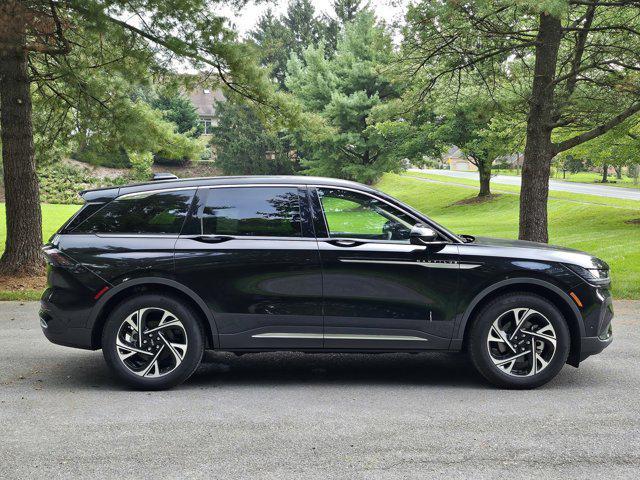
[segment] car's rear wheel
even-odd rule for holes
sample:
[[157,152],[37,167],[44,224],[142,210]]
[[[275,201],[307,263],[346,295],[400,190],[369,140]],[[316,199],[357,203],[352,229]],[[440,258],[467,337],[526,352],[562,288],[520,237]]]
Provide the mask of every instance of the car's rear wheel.
[[181,383],[191,376],[201,362],[204,348],[203,333],[196,315],[190,308],[178,299],[170,296],[154,294],[145,294],[130,299],[117,306],[110,315],[104,327],[102,338],[102,349],[106,362],[119,377],[131,386],[142,389],[155,390],[170,388]]
[[469,351],[473,362],[478,371],[490,382],[500,387],[520,389],[533,388],[543,385],[556,376],[565,364],[568,356],[570,344],[570,336],[568,328],[562,315],[553,303],[537,295],[526,293],[511,293],[499,297],[487,304],[477,315],[471,328],[468,340]]

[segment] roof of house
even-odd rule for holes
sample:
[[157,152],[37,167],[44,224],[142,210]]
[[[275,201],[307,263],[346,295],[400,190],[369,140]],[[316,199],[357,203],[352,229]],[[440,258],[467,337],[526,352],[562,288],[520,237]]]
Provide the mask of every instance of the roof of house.
[[221,89],[213,90],[201,87],[200,87],[190,92],[189,96],[199,115],[205,117],[212,117],[216,114],[215,103],[217,101],[224,101],[225,98]]
[[443,156],[446,159],[453,158],[457,158],[465,160],[467,160],[467,156],[461,151],[459,147],[452,145],[449,149]]

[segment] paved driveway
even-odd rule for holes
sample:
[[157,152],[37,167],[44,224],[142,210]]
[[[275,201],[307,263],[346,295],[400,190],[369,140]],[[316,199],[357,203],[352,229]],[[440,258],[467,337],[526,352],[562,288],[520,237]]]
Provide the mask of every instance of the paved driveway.
[[[640,189],[635,189],[619,187],[614,187],[603,185],[579,183],[550,179],[549,184],[550,191],[561,191],[593,195],[614,198],[636,200],[640,200]],[[446,176],[454,178],[460,178],[478,180],[478,172],[472,172],[430,169],[410,169],[413,171]],[[519,186],[521,183],[521,177],[517,176],[497,175],[490,180],[494,184],[515,185]]]
[[187,384],[171,391],[152,393],[128,391],[111,379],[100,354],[50,345],[39,332],[36,304],[0,303],[0,479],[69,478],[287,478],[343,479],[348,478],[489,478],[636,478],[640,469],[640,302],[618,302],[614,344],[604,353],[588,360],[579,370],[567,366],[551,384],[535,391],[499,391],[481,382],[462,356],[437,354],[405,355],[337,355],[257,354],[240,357],[214,353]]

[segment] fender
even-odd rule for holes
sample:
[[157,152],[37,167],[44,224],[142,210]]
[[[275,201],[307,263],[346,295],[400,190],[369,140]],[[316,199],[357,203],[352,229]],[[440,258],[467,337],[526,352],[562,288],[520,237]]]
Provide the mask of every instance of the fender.
[[177,281],[161,277],[139,277],[121,283],[114,287],[109,289],[97,302],[91,310],[87,324],[91,326],[92,329],[101,312],[110,300],[112,298],[120,292],[133,286],[140,285],[162,285],[174,288],[185,294],[197,304],[204,313],[211,329],[214,349],[219,348],[218,330],[212,313],[204,301],[192,290]]
[[534,284],[550,290],[559,296],[567,305],[573,313],[579,327],[580,337],[584,337],[586,334],[583,319],[581,314],[577,307],[568,294],[555,285],[549,282],[535,278],[525,277],[505,279],[486,288],[476,295],[467,307],[460,320],[456,330],[456,334],[452,342],[452,346],[456,343],[461,343],[467,323],[475,307],[484,299],[493,292],[503,287],[517,284],[528,285]]

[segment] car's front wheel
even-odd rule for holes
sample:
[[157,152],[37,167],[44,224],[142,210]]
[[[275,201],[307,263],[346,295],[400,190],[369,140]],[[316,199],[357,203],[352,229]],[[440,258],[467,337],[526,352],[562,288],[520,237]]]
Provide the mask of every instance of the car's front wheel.
[[170,296],[154,294],[144,294],[130,299],[117,306],[110,315],[104,327],[102,338],[102,349],[105,360],[117,376],[133,387],[148,390],[156,390],[170,388],[181,383],[191,376],[201,362],[204,348],[203,333],[196,315],[190,308],[178,299]]
[[511,293],[499,297],[487,304],[476,317],[470,331],[468,346],[472,361],[479,372],[492,383],[500,387],[520,389],[533,388],[543,385],[556,376],[565,364],[568,356],[570,344],[570,333],[562,315],[553,303],[537,295],[526,293]]

